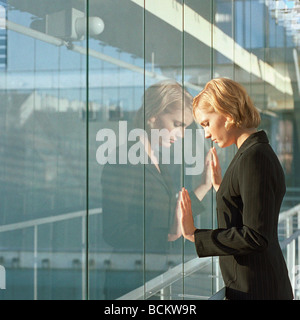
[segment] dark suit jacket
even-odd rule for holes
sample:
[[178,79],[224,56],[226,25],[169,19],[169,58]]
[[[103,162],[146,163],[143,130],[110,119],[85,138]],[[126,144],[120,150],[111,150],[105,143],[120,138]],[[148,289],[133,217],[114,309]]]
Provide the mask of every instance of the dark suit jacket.
[[212,230],[204,230],[196,229],[195,234],[195,243],[198,257],[211,256],[220,256],[220,266],[226,289],[226,298],[231,299],[292,299],[293,295],[285,262],[278,241],[278,217],[282,200],[286,190],[284,173],[277,157],[271,147],[264,131],[260,131],[253,134],[242,144],[229,166],[224,176],[220,187],[217,193],[217,207],[218,229]]

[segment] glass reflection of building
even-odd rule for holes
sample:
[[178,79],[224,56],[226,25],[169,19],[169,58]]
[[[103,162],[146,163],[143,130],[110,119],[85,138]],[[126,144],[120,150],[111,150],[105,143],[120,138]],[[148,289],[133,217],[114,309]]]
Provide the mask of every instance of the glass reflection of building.
[[[261,111],[262,121],[261,128],[267,131],[286,173],[287,193],[281,211],[293,208],[299,201],[299,138],[298,35],[291,26],[298,19],[284,20],[281,11],[292,14],[291,8],[299,5],[294,1],[279,1],[282,7],[274,6],[273,1],[247,0],[234,1],[226,0],[162,0],[140,1],[136,0],[58,1],[7,0],[0,1],[1,17],[6,23],[0,25],[0,119],[1,137],[0,150],[1,168],[0,235],[1,245],[0,264],[6,268],[6,289],[0,292],[2,299],[106,299],[103,290],[107,271],[118,273],[120,281],[112,285],[120,286],[123,278],[140,270],[145,284],[143,297],[148,297],[151,276],[162,274],[196,258],[194,248],[180,239],[171,245],[172,249],[168,255],[153,255],[145,251],[141,253],[114,253],[103,238],[102,204],[100,183],[102,167],[96,160],[96,153],[99,143],[95,136],[100,129],[107,128],[117,132],[120,119],[132,125],[135,113],[141,106],[144,92],[151,84],[164,79],[172,79],[182,84],[193,95],[199,92],[207,81],[218,76],[233,78],[244,85]],[[168,293],[174,299],[194,297],[209,297],[223,285],[217,279],[216,259],[211,259],[191,276],[178,278],[171,288],[158,290],[151,298],[161,298]],[[205,229],[216,225],[214,196],[211,191],[203,201],[204,209],[197,219],[197,224]],[[193,187],[201,180],[201,176],[184,176],[184,166],[170,168],[178,187],[181,182]],[[103,19],[104,27],[102,31],[90,21],[90,31],[86,32],[85,14]],[[236,149],[218,150],[225,171]],[[210,146],[206,141],[203,156]],[[141,229],[145,213],[141,212]]]

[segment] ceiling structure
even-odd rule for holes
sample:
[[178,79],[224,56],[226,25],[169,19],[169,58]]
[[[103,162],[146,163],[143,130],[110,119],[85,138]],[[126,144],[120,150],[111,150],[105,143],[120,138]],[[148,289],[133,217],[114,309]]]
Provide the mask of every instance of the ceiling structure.
[[[211,20],[215,17],[210,13],[216,9],[206,4],[212,2],[186,0],[183,6],[180,1],[163,1],[155,0],[146,2],[146,10],[144,10],[144,0],[89,0],[89,14],[100,17],[106,26],[101,34],[93,36],[93,41],[99,41],[99,46],[108,45],[116,48],[120,51],[142,59],[160,69],[162,74],[167,77],[181,76],[184,65],[184,76],[189,83],[196,88],[201,88],[210,77],[233,73],[233,60],[235,65],[235,73],[242,83],[244,78],[246,88],[251,77],[251,91],[260,97],[262,105],[268,105],[267,96],[274,101],[284,93],[285,97],[298,98],[293,92],[298,91],[296,60],[294,48],[255,48],[248,50],[239,46],[231,36],[223,32],[217,23],[212,24]],[[71,0],[67,1],[55,0],[40,0],[38,7],[35,0],[9,0],[10,10],[17,10],[32,14],[33,21],[43,21],[47,15],[69,8],[74,8],[81,11],[85,11],[86,0]],[[264,3],[278,24],[280,24],[286,28],[286,32],[294,39],[296,49],[300,41],[298,18],[300,14],[299,1],[292,1],[258,0]],[[223,62],[213,69],[211,62],[219,56]],[[260,58],[262,49],[264,52],[264,59]],[[182,19],[182,13],[184,9],[185,22]],[[277,59],[282,56],[283,62]],[[115,60],[110,60],[114,63],[119,63]],[[264,81],[267,86],[261,86]],[[277,61],[272,60],[275,56]],[[46,30],[37,30],[43,32]]]

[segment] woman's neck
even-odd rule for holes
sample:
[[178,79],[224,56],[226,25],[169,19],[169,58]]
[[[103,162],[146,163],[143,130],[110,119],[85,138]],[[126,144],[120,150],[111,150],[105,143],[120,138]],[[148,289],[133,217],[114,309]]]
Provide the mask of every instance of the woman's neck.
[[236,143],[238,150],[240,147],[249,136],[258,131],[257,130],[256,128],[246,128],[244,129],[239,129],[236,140]]

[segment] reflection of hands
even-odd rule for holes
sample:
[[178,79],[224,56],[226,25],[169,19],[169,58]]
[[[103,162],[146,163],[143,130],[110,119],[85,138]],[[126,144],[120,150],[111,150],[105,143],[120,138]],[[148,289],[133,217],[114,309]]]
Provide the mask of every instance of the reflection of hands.
[[211,149],[212,158],[211,163],[211,178],[212,184],[216,192],[219,188],[222,181],[222,177],[220,164],[219,161],[215,147],[214,147],[212,148]]
[[181,217],[181,213],[180,204],[178,200],[177,203],[175,213],[174,222],[169,234],[168,235],[168,241],[174,241],[178,239],[182,235],[180,223]]
[[196,229],[194,225],[193,215],[192,214],[191,201],[188,192],[185,188],[182,188],[182,191],[180,192],[178,201],[180,205],[179,206],[181,213],[181,221],[180,219],[181,225],[182,235],[187,239],[193,242],[195,241],[194,238],[194,233]]

